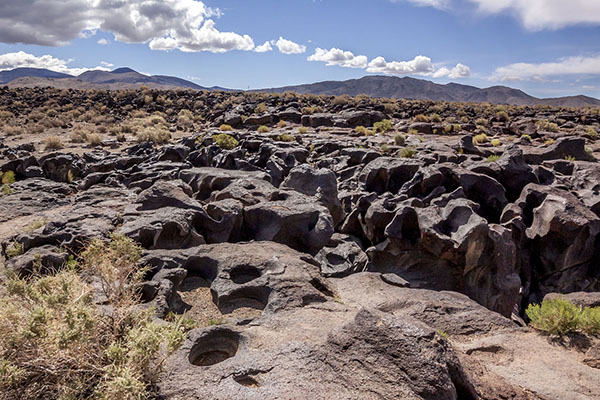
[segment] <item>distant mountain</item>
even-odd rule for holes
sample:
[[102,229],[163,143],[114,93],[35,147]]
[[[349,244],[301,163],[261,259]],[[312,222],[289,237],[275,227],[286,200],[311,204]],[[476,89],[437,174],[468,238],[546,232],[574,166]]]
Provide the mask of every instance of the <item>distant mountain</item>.
[[0,84],[5,84],[19,78],[25,77],[48,78],[60,79],[61,78],[71,78],[72,76],[67,74],[51,71],[46,69],[30,68],[16,68],[16,69],[5,71],[0,71]]
[[130,68],[119,68],[112,71],[106,71],[94,70],[85,72],[78,76],[57,73],[52,71],[41,69],[30,69],[21,68],[13,70],[0,72],[0,83],[15,87],[48,87],[82,89],[113,89],[137,88],[144,86],[157,89],[187,89],[204,90],[208,89],[186,80],[175,77],[159,75],[150,76],[139,73]]
[[591,106],[600,106],[600,100],[582,95],[576,96],[542,99],[531,96],[520,90],[502,86],[495,86],[483,89],[472,86],[451,83],[443,85],[429,81],[407,77],[367,76],[362,78],[344,81],[327,81],[309,84],[260,90],[271,93],[278,93],[289,91],[305,94],[341,95],[346,94],[352,96],[364,94],[374,97],[379,97],[442,101],[473,102],[488,102],[494,104],[532,105],[539,104],[558,106],[580,107]]

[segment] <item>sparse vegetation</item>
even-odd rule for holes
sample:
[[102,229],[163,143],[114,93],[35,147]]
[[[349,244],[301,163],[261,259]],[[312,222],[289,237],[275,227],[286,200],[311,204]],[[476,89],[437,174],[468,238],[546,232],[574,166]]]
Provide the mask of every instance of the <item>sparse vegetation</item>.
[[403,146],[405,143],[406,138],[405,136],[401,134],[398,134],[394,136],[394,141],[395,145],[399,146]]
[[62,140],[59,136],[50,136],[43,141],[44,147],[46,151],[63,149],[62,148],[64,147]]
[[232,125],[224,124],[222,124],[219,128],[219,130],[224,132],[228,131],[232,131],[234,129],[230,126]]
[[102,314],[93,301],[93,288],[83,280],[72,266],[51,275],[24,278],[10,277],[0,300],[0,333],[3,339],[0,349],[0,390],[6,398],[22,398],[26,399],[51,398],[143,399],[152,396],[152,385],[162,370],[163,360],[182,343],[186,333],[195,324],[185,317],[172,315],[164,324],[153,320],[153,310],[135,307],[139,299],[137,288],[145,270],[137,270],[136,266],[141,251],[131,240],[121,236],[114,236],[109,243],[94,240],[82,255],[82,268],[100,279],[112,311]]
[[280,120],[277,124],[278,129],[279,128],[283,128],[287,126],[287,124],[284,120]]
[[488,140],[488,138],[486,134],[482,133],[482,134],[475,135],[473,138],[473,142],[475,145],[479,145],[487,142]]
[[217,134],[212,137],[215,142],[216,145],[223,149],[230,150],[238,146],[238,141],[233,137],[227,134]]
[[489,162],[496,162],[500,157],[500,155],[491,155],[487,157],[486,161]]
[[556,299],[545,300],[540,304],[531,305],[526,309],[526,314],[531,321],[531,326],[538,330],[546,332],[552,335],[564,335],[576,331],[580,331],[591,334],[596,334],[600,333],[600,307],[584,308],[578,307],[564,299],[558,298]]
[[558,132],[559,128],[559,126],[555,123],[551,122],[547,120],[539,120],[536,125],[538,130],[548,132]]
[[12,170],[9,170],[4,172],[0,172],[1,183],[5,185],[10,185],[14,183],[15,183],[16,179],[15,174]]
[[285,134],[280,134],[282,135],[278,135],[276,138],[277,141],[286,142],[291,142],[295,140],[294,136],[293,135]]
[[357,126],[354,130],[358,133],[359,133],[366,136],[371,136],[375,133],[374,131],[363,126]]
[[138,133],[137,138],[139,142],[151,142],[157,144],[163,144],[168,143],[171,138],[171,135],[169,131],[161,127],[146,127]]
[[260,133],[266,133],[270,132],[270,130],[267,126],[263,125],[262,125],[258,127],[257,132]]
[[391,121],[387,119],[384,119],[384,120],[374,123],[373,127],[374,131],[380,133],[384,133],[392,130],[393,129],[393,125]]
[[308,131],[309,130],[305,127],[299,127],[298,129],[298,133],[301,134],[306,134]]
[[416,149],[415,149],[411,147],[404,147],[400,152],[400,157],[405,158],[414,158],[414,157],[416,154]]
[[502,143],[500,139],[492,139],[490,142],[490,143],[493,147],[497,147],[501,145]]

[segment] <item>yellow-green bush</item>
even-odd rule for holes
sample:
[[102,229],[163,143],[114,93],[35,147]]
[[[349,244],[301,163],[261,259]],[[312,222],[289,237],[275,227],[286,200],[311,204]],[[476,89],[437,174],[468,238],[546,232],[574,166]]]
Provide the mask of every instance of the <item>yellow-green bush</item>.
[[553,335],[563,335],[575,331],[580,331],[591,334],[600,334],[600,307],[589,307],[583,308],[579,307],[564,299],[557,298],[557,299],[544,300],[541,304],[530,305],[526,310],[526,314],[531,321],[530,325],[536,329],[546,332]]
[[218,134],[212,136],[213,140],[214,140],[216,145],[223,149],[230,150],[238,146],[238,141],[233,137],[227,134]]
[[384,133],[389,131],[393,129],[392,121],[385,119],[384,120],[374,123],[373,128],[375,132]]

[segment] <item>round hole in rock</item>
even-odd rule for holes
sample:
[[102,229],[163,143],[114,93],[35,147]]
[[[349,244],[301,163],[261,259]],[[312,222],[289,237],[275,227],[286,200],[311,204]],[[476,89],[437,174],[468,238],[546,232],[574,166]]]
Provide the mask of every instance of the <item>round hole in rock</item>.
[[239,284],[243,284],[251,281],[261,276],[261,273],[259,269],[253,266],[249,265],[240,265],[235,267],[229,272],[230,278],[234,283]]
[[197,366],[211,366],[222,362],[232,357],[237,353],[240,341],[239,333],[229,330],[218,329],[220,330],[214,330],[198,338],[190,351],[189,358],[190,363]]

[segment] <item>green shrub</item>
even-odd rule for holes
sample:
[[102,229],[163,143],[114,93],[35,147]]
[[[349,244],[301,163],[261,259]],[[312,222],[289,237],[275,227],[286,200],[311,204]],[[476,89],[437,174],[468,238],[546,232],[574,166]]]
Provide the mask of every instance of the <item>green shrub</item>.
[[535,329],[543,331],[553,335],[564,335],[577,329],[580,311],[575,305],[563,299],[553,299],[549,300],[544,300],[541,305],[530,305],[525,312],[531,321],[531,324]]
[[283,128],[287,126],[287,124],[284,120],[280,120],[277,124],[278,129],[279,128]]
[[526,134],[524,135],[522,135],[521,138],[525,139],[530,142],[532,142],[532,137],[530,135]]
[[298,133],[301,134],[306,134],[308,131],[309,130],[305,127],[299,127],[298,129]]
[[216,145],[223,149],[230,150],[238,146],[238,141],[233,137],[227,134],[222,134],[213,135],[212,137],[215,142]]
[[429,122],[429,117],[426,116],[422,114],[418,114],[413,118],[415,122]]
[[476,146],[477,145],[484,143],[488,141],[488,138],[486,134],[482,133],[483,134],[479,134],[473,137],[473,142]]
[[2,173],[0,173],[1,183],[3,184],[10,185],[14,183],[15,183],[15,174],[13,171],[9,170]]
[[219,128],[220,131],[231,131],[234,129],[230,126],[232,125],[225,124],[222,124]]
[[486,161],[489,162],[496,162],[500,157],[500,155],[491,155],[487,157]]
[[374,133],[374,131],[363,126],[357,126],[354,130],[358,133],[362,134],[366,136],[372,136]]
[[547,120],[539,120],[536,125],[537,125],[538,130],[549,132],[558,132],[559,128],[559,126],[555,123],[550,122]]
[[391,151],[391,149],[389,145],[387,144],[383,144],[381,147],[381,151],[384,153],[390,153]]
[[400,153],[400,157],[405,158],[413,158],[416,154],[416,149],[415,149],[411,147],[406,147],[402,149]]
[[579,321],[579,325],[580,329],[587,333],[594,334],[600,334],[600,307],[595,307],[591,308],[587,307],[581,311]]
[[498,139],[492,139],[490,142],[491,145],[495,147],[500,146],[502,142]]
[[429,119],[430,122],[433,122],[438,123],[442,122],[440,115],[434,113],[434,114],[429,115],[428,119]]
[[18,256],[24,253],[24,244],[16,241],[11,241],[7,246],[5,250],[5,254],[7,258],[10,258]]
[[496,117],[499,121],[508,122],[510,121],[510,118],[508,114],[504,111],[500,111],[496,113]]
[[403,146],[405,143],[406,138],[405,136],[401,134],[398,134],[394,136],[394,141],[395,145],[399,146]]
[[389,131],[393,129],[392,121],[385,119],[384,120],[374,123],[373,128],[375,132],[384,133]]
[[479,118],[474,121],[476,126],[483,126],[485,127],[489,125],[489,120],[485,118]]
[[592,127],[588,127],[586,130],[586,134],[591,138],[593,139],[597,139],[599,135],[597,130],[596,129]]
[[271,130],[267,127],[268,126],[262,125],[258,127],[257,132],[260,133],[267,133]]
[[276,138],[277,141],[286,142],[291,142],[295,140],[294,136],[293,135],[285,134],[280,134],[282,135],[278,135]]

